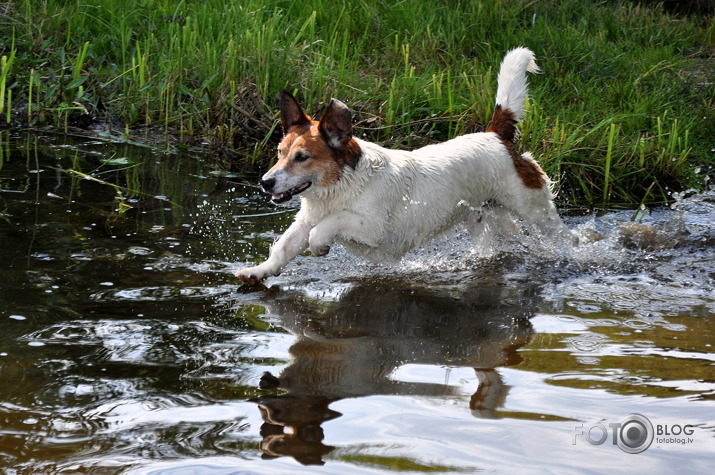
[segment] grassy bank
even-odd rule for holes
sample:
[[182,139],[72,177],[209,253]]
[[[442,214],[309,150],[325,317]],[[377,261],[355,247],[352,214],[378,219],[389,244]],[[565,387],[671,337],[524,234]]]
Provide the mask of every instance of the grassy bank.
[[232,168],[262,170],[269,165],[279,133],[275,126],[277,95],[284,88],[295,92],[309,111],[319,111],[330,97],[340,97],[356,112],[358,134],[391,147],[412,147],[483,129],[492,112],[498,65],[506,49],[522,44],[534,50],[544,74],[531,78],[532,102],[522,130],[522,148],[535,151],[547,172],[559,181],[561,200],[582,204],[662,202],[670,199],[669,192],[700,184],[715,160],[714,84],[715,24],[712,16],[671,14],[655,6],[634,6],[629,3],[570,0],[454,1],[441,0],[363,1],[189,0],[78,0],[56,1],[19,0],[1,4],[0,122],[6,126],[103,127],[108,133],[119,136],[140,130],[154,138],[157,134],[186,145],[205,144]]

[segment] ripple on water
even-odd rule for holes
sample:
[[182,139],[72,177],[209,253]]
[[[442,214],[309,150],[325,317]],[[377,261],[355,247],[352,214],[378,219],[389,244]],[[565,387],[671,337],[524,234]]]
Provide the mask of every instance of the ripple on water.
[[608,339],[605,335],[594,333],[584,333],[573,337],[568,337],[563,340],[573,353],[591,353],[600,352],[608,340]]
[[586,274],[578,275],[553,288],[553,293],[549,298],[563,299],[569,305],[576,308],[583,313],[587,313],[596,308],[606,308],[612,311],[625,312],[636,317],[633,324],[638,326],[638,322],[649,322],[651,317],[676,316],[690,312],[698,308],[711,308],[715,311],[715,299],[709,289],[690,285],[684,286],[671,282],[665,282],[643,273],[633,275],[624,275],[614,274],[598,275]]
[[123,288],[109,289],[93,293],[88,297],[92,300],[99,302],[117,301],[134,302],[159,301],[173,301],[179,299],[202,299],[215,298],[219,296],[226,296],[235,291],[235,285],[231,284],[226,284],[219,286],[154,286],[131,288]]

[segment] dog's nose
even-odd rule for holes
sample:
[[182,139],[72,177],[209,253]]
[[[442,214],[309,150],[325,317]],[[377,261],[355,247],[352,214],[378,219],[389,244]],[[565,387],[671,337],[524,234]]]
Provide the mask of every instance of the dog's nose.
[[275,178],[271,178],[267,179],[262,179],[260,180],[260,184],[264,191],[268,192],[272,190],[275,185],[276,181]]

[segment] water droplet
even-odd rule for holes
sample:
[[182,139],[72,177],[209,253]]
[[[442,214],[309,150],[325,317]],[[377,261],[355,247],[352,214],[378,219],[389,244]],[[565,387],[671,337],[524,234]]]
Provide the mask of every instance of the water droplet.
[[21,315],[10,315],[9,318],[14,320],[23,321],[21,320],[26,320],[26,317]]

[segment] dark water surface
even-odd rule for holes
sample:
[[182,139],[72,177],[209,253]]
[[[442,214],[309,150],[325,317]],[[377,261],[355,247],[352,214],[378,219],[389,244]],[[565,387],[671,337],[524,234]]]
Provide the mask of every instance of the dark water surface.
[[241,287],[231,271],[266,256],[270,242],[290,223],[294,210],[270,206],[256,188],[236,178],[214,174],[210,165],[198,158],[100,142],[2,134],[0,146],[0,467],[7,473],[380,473],[459,472],[582,473],[586,471],[711,472],[715,451],[715,192],[682,194],[672,208],[638,213],[637,220],[652,227],[628,228],[633,210],[568,219],[569,225],[593,241],[570,250],[541,242],[526,247],[485,242],[474,250],[459,231],[394,264],[376,265],[353,258],[337,246],[326,258],[301,257],[264,286]]

